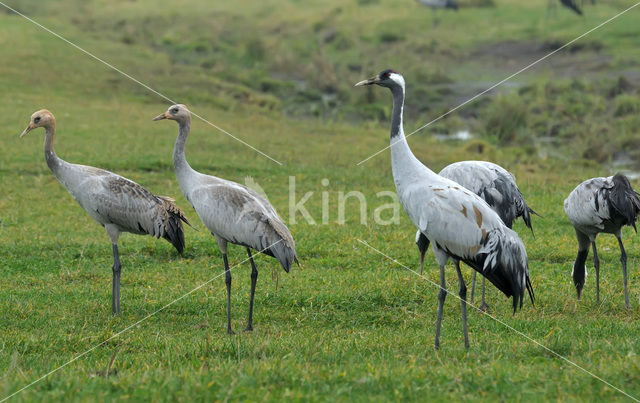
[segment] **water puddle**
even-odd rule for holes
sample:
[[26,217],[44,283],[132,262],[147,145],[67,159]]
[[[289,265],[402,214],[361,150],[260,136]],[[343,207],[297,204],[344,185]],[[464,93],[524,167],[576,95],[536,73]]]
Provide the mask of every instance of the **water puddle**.
[[466,130],[460,130],[454,133],[450,134],[435,134],[434,136],[437,140],[444,141],[467,141],[475,137],[469,132],[471,131],[464,129]]

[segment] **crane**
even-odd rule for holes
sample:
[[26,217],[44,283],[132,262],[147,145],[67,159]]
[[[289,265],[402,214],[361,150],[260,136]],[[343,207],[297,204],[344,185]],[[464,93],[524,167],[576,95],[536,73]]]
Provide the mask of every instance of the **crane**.
[[560,0],[560,3],[567,8],[568,8],[578,15],[583,15],[582,11],[574,0]]
[[436,17],[436,9],[452,9],[456,11],[458,10],[458,3],[454,0],[416,0],[418,3],[431,9],[433,14],[433,25],[437,25],[438,21]]
[[[582,9],[578,5],[575,0],[559,0],[561,5],[569,9],[579,16],[583,15]],[[556,13],[557,6],[557,2],[554,0],[549,0],[547,8],[547,17],[552,13]],[[584,7],[584,0],[582,4]]]
[[625,306],[629,309],[629,304],[627,280],[627,257],[621,237],[621,228],[626,225],[631,226],[636,230],[635,222],[640,212],[640,198],[635,190],[631,186],[627,177],[619,173],[610,177],[599,177],[586,180],[576,187],[564,201],[564,209],[575,230],[578,243],[578,252],[573,267],[572,276],[579,301],[587,274],[585,263],[591,246],[593,253],[594,265],[596,273],[596,290],[597,300],[599,304],[599,272],[600,264],[596,248],[595,239],[599,233],[607,233],[616,235],[621,253],[621,260],[623,272]]
[[184,151],[191,124],[191,114],[187,107],[181,104],[170,106],[167,111],[152,120],[168,119],[176,121],[179,126],[179,133],[176,140],[173,153],[174,170],[183,193],[202,221],[215,238],[222,253],[225,270],[225,281],[227,293],[227,334],[233,334],[231,323],[231,278],[227,255],[227,243],[245,246],[252,267],[249,315],[246,331],[253,331],[253,305],[258,272],[251,253],[252,248],[265,254],[276,258],[287,274],[293,262],[298,263],[294,240],[289,230],[268,201],[256,192],[240,184],[217,177],[200,173],[191,168],[186,160]]
[[[440,171],[439,175],[454,181],[483,198],[492,209],[497,213],[508,228],[512,228],[512,224],[516,218],[521,217],[529,229],[533,232],[530,214],[537,214],[527,204],[516,183],[515,176],[497,164],[485,161],[460,161],[447,166]],[[427,238],[418,230],[416,234],[416,243],[420,252],[420,272],[422,275],[425,254],[428,247]],[[487,312],[489,307],[485,300],[485,279],[483,276],[482,285],[482,300],[480,309]],[[473,304],[475,290],[476,276],[477,272],[474,270],[470,300]]]
[[53,145],[56,126],[55,116],[44,108],[32,114],[29,124],[19,137],[21,138],[29,132],[42,126],[45,130],[44,152],[46,163],[56,177],[73,197],[93,219],[103,226],[112,243],[113,262],[112,271],[112,315],[120,314],[120,285],[121,265],[118,248],[118,240],[121,232],[128,232],[136,234],[148,234],[157,238],[161,237],[169,241],[181,254],[185,245],[182,222],[189,224],[187,219],[174,200],[168,197],[155,195],[139,184],[109,171],[89,166],[68,163],[57,156]]
[[405,95],[405,81],[403,75],[388,68],[372,78],[358,82],[356,86],[376,84],[390,89],[393,97],[393,107],[390,133],[392,172],[398,196],[404,209],[414,224],[433,246],[433,251],[440,268],[440,291],[438,295],[438,308],[436,325],[435,348],[438,349],[444,301],[446,297],[445,266],[450,259],[455,265],[459,283],[459,296],[461,301],[462,321],[465,347],[469,347],[466,310],[466,287],[458,263],[462,261],[481,273],[508,297],[513,297],[513,307],[514,313],[522,304],[526,288],[533,303],[534,297],[528,271],[528,261],[524,245],[516,233],[507,227],[500,218],[482,198],[453,181],[436,174],[417,159],[409,147],[404,134],[402,120]]

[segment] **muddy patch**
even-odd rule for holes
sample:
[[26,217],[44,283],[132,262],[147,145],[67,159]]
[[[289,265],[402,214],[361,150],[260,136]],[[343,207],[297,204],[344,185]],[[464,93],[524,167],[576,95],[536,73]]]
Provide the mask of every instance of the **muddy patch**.
[[556,53],[528,69],[530,71],[542,71],[550,68],[554,73],[566,77],[581,77],[590,72],[601,72],[610,68],[614,58],[606,53],[604,47],[600,42],[594,41],[577,42],[558,51],[565,43],[558,41],[548,41],[544,42],[534,41],[521,41],[509,40],[480,46],[470,53],[469,58],[498,70],[508,70],[514,72],[556,51]]

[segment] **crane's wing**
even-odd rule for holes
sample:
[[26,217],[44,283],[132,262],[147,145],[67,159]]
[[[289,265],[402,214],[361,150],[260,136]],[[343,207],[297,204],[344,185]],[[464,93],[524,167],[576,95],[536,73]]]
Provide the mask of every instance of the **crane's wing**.
[[418,223],[419,230],[432,242],[440,248],[461,259],[466,259],[474,257],[482,247],[488,232],[497,227],[503,225],[497,214],[481,198],[476,195],[458,188],[447,186],[433,188],[433,197],[427,200],[420,210],[420,217]]
[[440,175],[456,182],[483,198],[500,217],[505,224],[510,228],[517,217],[522,217],[527,227],[532,230],[530,213],[535,213],[527,204],[516,183],[515,176],[497,164],[484,161],[461,161],[449,165],[441,171]]
[[534,297],[528,274],[528,261],[524,245],[515,232],[506,227],[497,214],[478,196],[455,186],[429,187],[429,191],[422,192],[433,196],[426,201],[420,212],[419,229],[435,247],[444,251],[451,257],[463,261],[482,274],[507,296],[513,296],[513,307],[515,312],[518,305],[522,305],[524,290],[528,289],[532,302]]
[[264,198],[254,191],[234,182],[220,180],[207,182],[191,191],[189,199],[203,222],[211,232],[230,242],[250,247],[276,257],[287,272],[293,261],[297,261],[294,240],[286,226],[279,217],[274,209]]
[[610,178],[599,177],[587,180],[583,182],[574,189],[564,201],[564,208],[567,215],[574,227],[581,228],[595,227],[600,229],[604,229],[604,221],[610,219],[609,205],[607,201],[607,197],[609,190],[614,186]]

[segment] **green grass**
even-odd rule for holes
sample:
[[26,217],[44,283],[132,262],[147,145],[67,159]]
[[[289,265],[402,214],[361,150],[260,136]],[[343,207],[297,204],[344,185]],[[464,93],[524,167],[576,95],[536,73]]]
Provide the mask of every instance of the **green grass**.
[[[309,225],[299,216],[291,226],[303,267],[279,275],[278,288],[271,272],[279,270],[274,260],[260,255],[253,334],[240,332],[246,323],[250,270],[247,262],[234,269],[232,303],[236,336],[225,335],[225,288],[222,276],[17,395],[15,401],[50,400],[295,400],[571,400],[624,399],[623,395],[475,310],[469,313],[470,350],[463,349],[458,299],[447,297],[440,352],[433,349],[437,287],[361,245],[362,239],[413,269],[418,266],[413,227],[402,211],[399,225],[377,226],[372,220],[377,192],[394,189],[388,152],[358,167],[356,163],[388,144],[389,93],[350,88],[353,83],[391,65],[406,74],[409,88],[407,132],[456,104],[444,97],[430,110],[410,94],[436,95],[419,77],[464,85],[470,81],[500,79],[515,69],[454,62],[505,38],[522,41],[568,40],[631,3],[614,2],[587,8],[584,20],[558,9],[558,19],[545,20],[546,3],[497,2],[496,7],[471,8],[442,16],[441,26],[432,28],[427,11],[398,1],[343,2],[253,1],[241,9],[232,2],[157,5],[151,1],[39,2],[29,0],[10,3],[89,50],[282,162],[281,167],[196,119],[187,146],[187,158],[195,169],[240,182],[252,175],[288,223],[289,176],[295,176],[298,199],[308,191],[315,192],[306,206],[317,222],[322,220],[322,191],[329,192],[330,225]],[[0,13],[2,72],[0,76],[0,150],[0,272],[0,400],[223,272],[221,255],[214,240],[181,194],[172,169],[171,152],[177,129],[174,123],[150,121],[168,106],[163,100],[19,17]],[[559,122],[565,132],[590,133],[579,146],[609,155],[618,150],[601,150],[592,118],[607,115],[603,131],[625,126],[624,147],[632,147],[637,133],[637,94],[624,92],[608,99],[600,80],[591,76],[558,82],[544,69],[521,78],[531,86],[464,108],[480,117],[453,114],[438,128],[487,127],[487,122],[501,122],[500,105],[519,118],[513,130],[491,133],[469,143],[445,144],[432,139],[433,127],[408,140],[417,156],[436,171],[458,159],[490,159],[513,171],[529,203],[544,218],[534,217],[535,239],[520,221],[515,225],[527,247],[537,303],[512,316],[509,303],[491,286],[487,292],[493,315],[634,396],[640,396],[639,292],[640,239],[628,227],[623,234],[629,256],[631,309],[625,310],[617,241],[611,236],[600,236],[601,305],[595,303],[595,278],[591,263],[582,301],[577,303],[570,275],[577,244],[562,208],[563,199],[581,180],[610,172],[579,153],[564,159],[540,156],[527,139],[539,135],[544,122]],[[32,112],[45,106],[57,116],[56,152],[66,160],[105,168],[127,176],[157,193],[175,197],[197,230],[186,229],[187,249],[182,257],[165,241],[125,234],[121,238],[123,315],[110,317],[111,250],[104,230],[86,215],[47,169],[42,153],[42,129],[18,139]],[[618,70],[637,66],[636,30],[631,14],[590,39],[602,43],[613,61],[604,70],[615,86]],[[360,224],[358,207],[351,201],[346,210],[346,225],[336,225],[338,191],[362,191],[370,202],[365,225]],[[426,278],[438,283],[438,269],[430,251],[425,264]],[[231,265],[245,260],[244,248],[230,246]],[[446,275],[450,291],[458,293],[452,266]],[[577,137],[559,135],[568,151]],[[456,27],[473,25],[475,35],[462,34]],[[321,94],[338,93],[336,101],[322,101]],[[332,28],[332,41],[320,44]],[[581,55],[563,56],[568,63]]]

